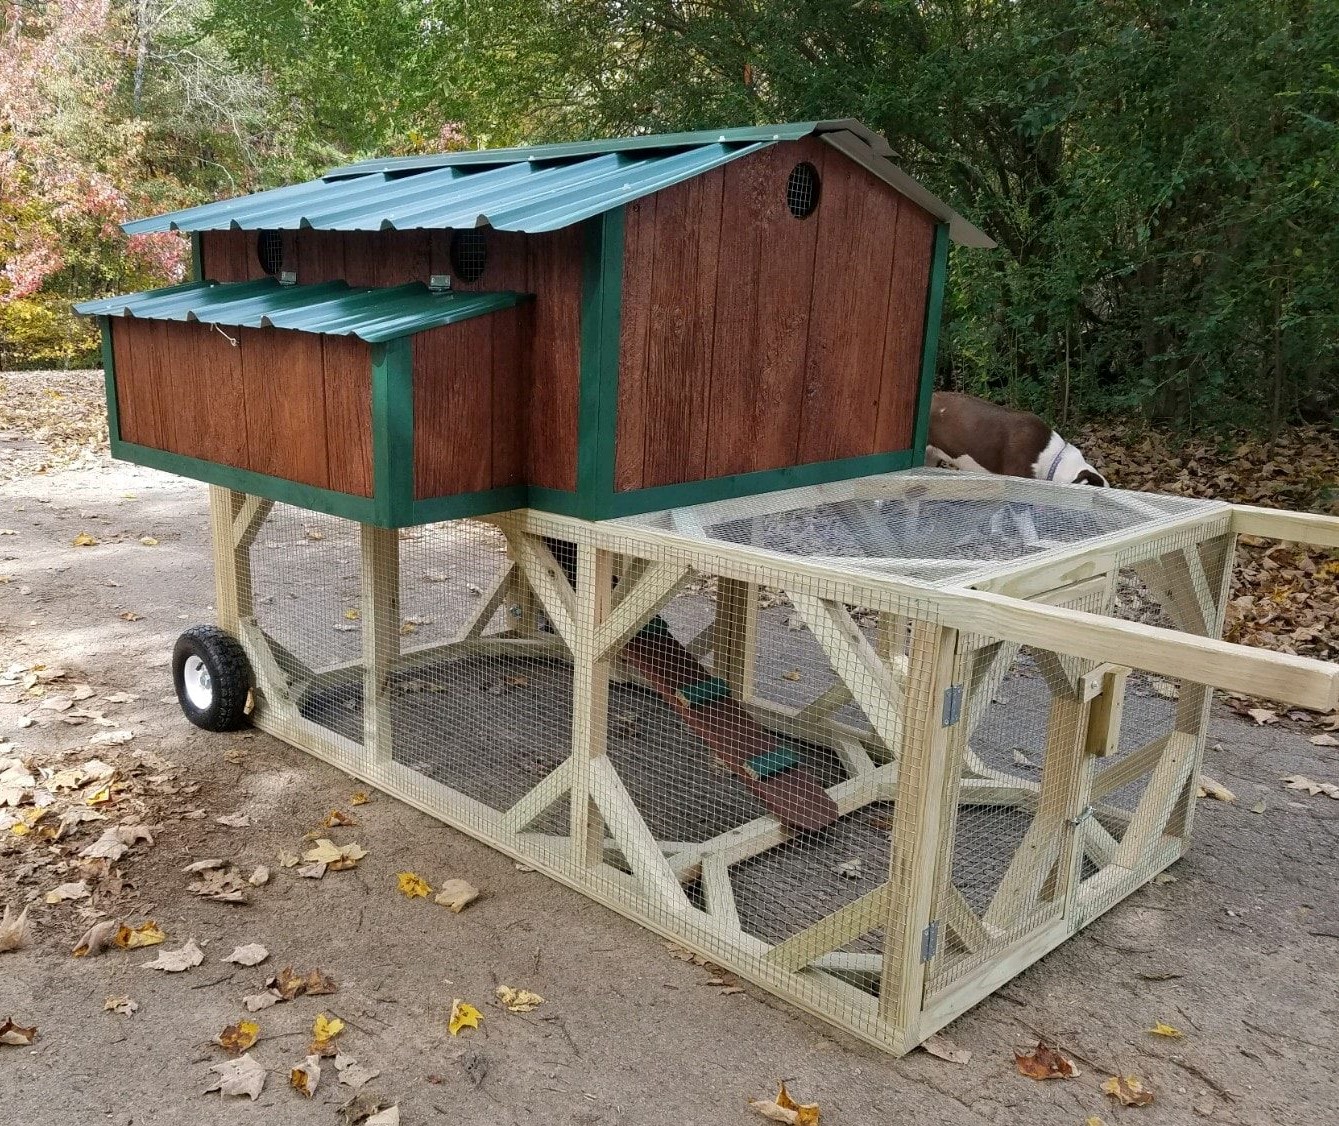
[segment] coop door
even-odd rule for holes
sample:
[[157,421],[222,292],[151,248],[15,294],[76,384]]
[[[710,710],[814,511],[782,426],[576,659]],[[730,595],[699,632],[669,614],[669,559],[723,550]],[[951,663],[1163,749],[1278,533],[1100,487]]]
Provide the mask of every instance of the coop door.
[[[1091,662],[982,635],[968,635],[960,641],[965,678],[957,770],[949,782],[948,818],[937,869],[933,918],[939,924],[925,979],[926,1000],[1022,947],[1041,932],[1059,925],[1073,909],[1073,894],[1082,876],[1083,853],[1079,831],[1091,781],[1091,758],[1087,751]],[[1049,605],[1108,614],[1114,583],[1105,575],[1036,598]]]

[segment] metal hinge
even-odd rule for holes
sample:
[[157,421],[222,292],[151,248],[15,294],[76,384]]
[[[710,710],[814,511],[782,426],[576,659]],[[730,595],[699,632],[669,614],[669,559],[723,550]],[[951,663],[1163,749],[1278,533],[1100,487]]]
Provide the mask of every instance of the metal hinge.
[[954,725],[960,720],[961,716],[964,692],[963,684],[954,684],[945,689],[943,698],[942,715],[942,726],[949,727]]
[[1074,817],[1067,820],[1067,824],[1075,828],[1079,827],[1083,822],[1094,816],[1094,807],[1091,805],[1087,805]]
[[923,930],[921,938],[921,963],[928,963],[936,954],[938,947],[940,928],[940,922],[936,920],[930,922]]

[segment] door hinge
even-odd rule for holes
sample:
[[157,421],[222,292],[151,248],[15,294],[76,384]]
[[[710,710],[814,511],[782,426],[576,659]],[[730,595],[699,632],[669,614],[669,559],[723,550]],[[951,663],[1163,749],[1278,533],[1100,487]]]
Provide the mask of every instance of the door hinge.
[[963,684],[954,684],[945,689],[943,698],[942,715],[942,726],[949,727],[954,725],[960,720],[961,716],[964,692]]
[[1094,807],[1091,805],[1087,805],[1074,817],[1067,820],[1067,824],[1074,828],[1078,828],[1083,822],[1094,816]]
[[921,938],[921,963],[928,963],[937,953],[939,939],[940,923],[937,919],[929,923],[923,930]]

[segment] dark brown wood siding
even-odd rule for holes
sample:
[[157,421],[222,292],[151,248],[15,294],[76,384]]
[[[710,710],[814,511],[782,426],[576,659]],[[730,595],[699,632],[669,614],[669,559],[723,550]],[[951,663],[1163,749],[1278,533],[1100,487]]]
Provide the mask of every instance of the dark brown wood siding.
[[124,441],[360,496],[372,496],[370,348],[354,338],[318,336],[276,329],[223,329],[196,323],[159,322],[112,318],[111,325],[120,434]]
[[[626,223],[615,483],[620,491],[910,448],[934,221],[928,213],[832,147],[813,138],[772,147],[628,206]],[[799,161],[812,163],[820,177],[819,205],[810,217],[797,220],[786,206],[786,179]]]
[[530,308],[524,306],[418,334],[413,341],[415,447],[414,472],[416,498],[430,498],[525,483],[523,456],[526,417],[521,385],[523,341]]
[[[491,415],[513,414],[517,425],[497,432],[489,476],[494,484],[524,482],[560,490],[576,489],[583,228],[533,235],[485,229],[486,261],[483,274],[472,283],[453,278],[453,287],[465,291],[513,291],[536,294],[533,305],[504,318],[509,329],[473,328],[458,338],[460,343],[485,335],[492,336]],[[450,260],[451,231],[336,232],[303,230],[283,232],[283,269],[296,271],[298,285],[343,279],[352,285],[392,286],[454,272]],[[416,471],[420,496],[446,495],[460,490],[436,488],[458,478],[461,431],[444,427],[450,420],[432,408],[433,427],[421,429]],[[202,235],[203,273],[209,280],[234,281],[263,276],[256,252],[257,231],[224,231]],[[455,345],[423,344],[424,364],[436,370],[449,354],[434,359],[434,348],[446,348],[458,368]]]

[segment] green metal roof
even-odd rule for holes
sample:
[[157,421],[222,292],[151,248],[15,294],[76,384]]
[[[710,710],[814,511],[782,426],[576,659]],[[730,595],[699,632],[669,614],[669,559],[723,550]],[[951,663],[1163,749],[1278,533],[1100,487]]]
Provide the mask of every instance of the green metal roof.
[[776,144],[813,135],[832,145],[945,222],[955,242],[989,248],[994,242],[893,164],[888,142],[856,121],[842,120],[672,134],[365,161],[333,169],[320,179],[125,223],[127,233],[237,229],[400,230],[490,227],[535,234],[564,228]]
[[356,288],[339,281],[313,285],[285,286],[270,278],[244,282],[192,282],[157,290],[87,302],[75,306],[76,312],[86,315],[134,317],[151,320],[193,321],[231,327],[270,327],[330,335],[353,335],[369,343],[378,343],[515,306],[531,295],[512,292],[435,292],[418,282],[391,288]]

